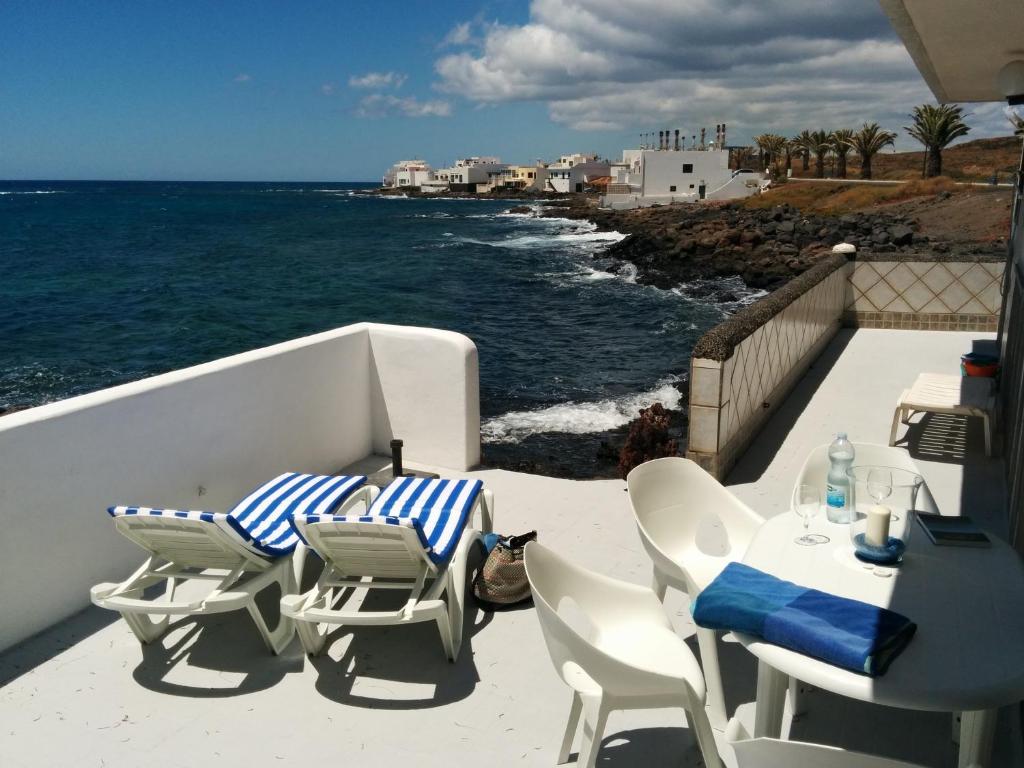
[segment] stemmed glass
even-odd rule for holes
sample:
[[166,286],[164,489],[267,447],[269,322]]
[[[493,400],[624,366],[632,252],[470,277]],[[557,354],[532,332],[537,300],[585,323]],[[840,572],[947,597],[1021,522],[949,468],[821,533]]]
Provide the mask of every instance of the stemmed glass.
[[[875,467],[869,470],[866,484],[868,492],[877,505],[881,503],[892,494],[893,486],[892,473],[887,469]],[[892,519],[894,522],[900,519],[899,515],[893,514]]]
[[808,533],[810,521],[821,509],[821,493],[818,487],[811,485],[799,485],[796,489],[794,495],[794,510],[803,520],[803,534],[795,539],[795,543],[804,546],[810,546],[830,541],[828,537],[818,534],[812,534]]

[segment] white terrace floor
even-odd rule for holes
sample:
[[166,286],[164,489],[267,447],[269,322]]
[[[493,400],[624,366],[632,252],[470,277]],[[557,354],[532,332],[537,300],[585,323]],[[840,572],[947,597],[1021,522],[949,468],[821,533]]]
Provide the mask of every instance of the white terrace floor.
[[[488,614],[472,610],[460,660],[448,665],[433,625],[357,629],[354,634],[339,633],[327,657],[304,659],[296,639],[281,658],[268,656],[241,612],[176,626],[161,643],[142,650],[123,622],[92,608],[0,657],[0,764],[14,766],[250,766],[316,764],[372,766],[553,766],[570,699],[552,669],[531,608]],[[786,509],[793,479],[807,451],[844,427],[855,441],[886,442],[894,399],[922,370],[956,372],[958,356],[970,346],[970,334],[866,330],[840,333],[733,472],[730,484],[748,503],[769,517]],[[496,493],[498,530],[517,533],[536,528],[543,542],[588,566],[626,580],[647,583],[650,569],[635,533],[622,481],[577,482],[489,470],[475,473]],[[956,764],[949,716],[868,707],[815,691],[808,695],[809,713],[792,726],[792,736],[858,748],[943,768]],[[613,713],[600,757],[600,765],[700,765],[700,759],[680,711]],[[1000,503],[1000,466],[984,459],[975,425],[970,425],[967,458],[921,462],[940,508],[950,513],[965,503],[975,517]],[[729,709],[754,698],[755,662],[739,645],[730,644],[721,650]],[[1002,712],[993,766],[1024,765],[1016,711]],[[693,634],[684,597],[669,593],[668,610],[682,635]],[[950,433],[941,431],[918,442],[932,446]],[[97,525],[109,524],[97,509]],[[1001,533],[997,517],[988,525]]]

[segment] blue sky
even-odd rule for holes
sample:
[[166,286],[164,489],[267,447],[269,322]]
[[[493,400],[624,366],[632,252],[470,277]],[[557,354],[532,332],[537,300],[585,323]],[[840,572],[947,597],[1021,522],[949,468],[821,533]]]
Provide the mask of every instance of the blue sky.
[[[0,178],[120,179],[371,180],[396,159],[418,155],[437,165],[471,154],[497,154],[510,161],[526,162],[578,150],[617,156],[643,130],[682,127],[687,133],[728,120],[733,140],[744,141],[761,130],[796,131],[827,114],[850,125],[869,118],[898,129],[910,107],[931,97],[874,2],[649,0],[476,0],[353,2],[60,2],[3,0],[0,11]],[[982,110],[974,136],[1006,133],[991,110]]]

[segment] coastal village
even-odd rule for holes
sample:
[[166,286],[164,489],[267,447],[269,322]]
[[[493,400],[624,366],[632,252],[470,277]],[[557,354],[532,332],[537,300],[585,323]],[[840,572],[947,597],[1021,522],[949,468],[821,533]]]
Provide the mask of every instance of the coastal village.
[[688,138],[679,129],[643,134],[638,147],[623,150],[620,161],[610,161],[595,154],[574,153],[560,156],[556,162],[527,165],[503,163],[497,156],[476,156],[459,159],[449,167],[435,169],[421,159],[400,160],[384,174],[382,186],[388,190],[414,190],[426,194],[462,193],[481,194],[505,192],[558,194],[596,192],[601,195],[600,206],[620,210],[683,202],[738,199],[757,194],[769,184],[766,174],[736,165],[751,157],[745,148],[727,146],[726,141],[726,124],[718,124],[713,141],[706,141],[706,129]]

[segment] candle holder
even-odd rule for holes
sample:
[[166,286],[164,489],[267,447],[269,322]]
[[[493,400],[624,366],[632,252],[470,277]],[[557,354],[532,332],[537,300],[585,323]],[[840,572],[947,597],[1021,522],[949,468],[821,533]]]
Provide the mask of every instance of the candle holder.
[[[897,565],[901,563],[910,541],[918,499],[924,480],[917,474],[897,468],[870,466],[858,466],[848,469],[853,509],[851,522],[848,529],[855,556],[863,562],[879,565]],[[884,522],[888,518],[887,532]]]

